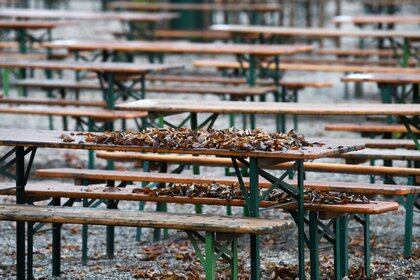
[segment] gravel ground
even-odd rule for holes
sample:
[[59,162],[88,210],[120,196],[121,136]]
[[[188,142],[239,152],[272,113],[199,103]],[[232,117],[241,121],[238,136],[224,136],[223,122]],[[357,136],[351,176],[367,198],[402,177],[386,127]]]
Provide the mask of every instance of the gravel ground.
[[[89,226],[89,262],[87,266],[81,266],[81,226],[64,225],[62,233],[62,279],[200,279],[204,277],[203,272],[184,233],[170,230],[169,239],[153,243],[153,230],[144,229],[141,242],[135,241],[135,229],[117,227],[116,232],[116,257],[112,260],[107,259],[105,253],[105,227]],[[373,279],[420,279],[419,216],[415,214],[414,244],[414,257],[406,259],[402,257],[404,222],[404,209],[395,212],[371,217],[372,243],[372,261]],[[271,236],[262,238],[261,260],[263,271],[263,279],[295,279],[297,257],[297,231],[294,227]],[[289,78],[334,81],[334,89],[306,90],[299,97],[301,102],[343,102],[343,86],[339,79],[341,74],[309,73],[287,74]],[[33,168],[86,167],[86,152],[81,151],[41,150],[38,154]],[[13,279],[15,271],[15,223],[1,222],[0,230],[0,279]],[[51,271],[51,232],[42,232],[36,235],[35,244],[35,279],[50,279]],[[54,38],[76,37],[81,38],[98,37],[105,38],[110,37],[108,30],[115,30],[119,27],[112,23],[105,22],[96,24],[81,24],[76,27],[72,26],[55,31]],[[300,117],[299,132],[308,137],[353,137],[357,135],[341,133],[326,133],[323,128],[325,122],[362,121],[356,118],[326,118]],[[359,269],[362,262],[363,243],[362,228],[355,223],[350,223],[350,265],[353,279],[361,279]],[[44,117],[2,116],[0,128],[31,128],[48,129],[48,124]],[[332,247],[325,242],[321,244],[321,268],[322,278],[330,279],[332,271]],[[240,267],[241,279],[248,279],[249,263],[248,239],[243,237],[240,241]],[[328,179],[352,182],[368,182],[369,178],[365,176],[328,174]],[[350,102],[378,102],[377,88],[372,85],[367,85],[364,99],[351,99]],[[272,117],[258,116],[258,126],[269,131],[274,130],[274,122]],[[167,62],[183,63],[189,66],[196,56],[172,56],[167,58]],[[195,103],[218,98],[213,96],[202,96],[180,95],[176,97],[188,99]],[[290,218],[289,214],[276,210],[263,211],[262,217]],[[194,207],[186,205],[169,205],[169,212],[192,212]],[[222,175],[225,170],[205,167],[201,169],[202,174]],[[356,6],[348,4],[344,6],[346,13],[356,14],[361,12]],[[222,117],[215,123],[215,128],[226,128],[228,123],[227,117]],[[205,213],[224,213],[224,208],[205,206]],[[123,201],[119,206],[124,209],[137,209],[137,203]],[[311,173],[307,178],[313,180],[321,179],[326,181],[325,174]],[[93,8],[84,2],[76,1],[71,8]],[[31,184],[55,184],[59,181],[40,181],[32,177]],[[86,94],[82,98],[89,100],[99,98],[97,93]],[[0,203],[15,202],[12,197],[0,197]],[[149,95],[149,98],[173,98],[173,95],[159,95]],[[225,271],[218,274],[218,279],[229,279],[229,274]],[[155,204],[147,203],[146,210],[154,210]],[[44,93],[33,91],[30,95],[42,97]],[[56,129],[60,129],[60,119],[55,120]],[[132,165],[119,165],[120,168],[132,168]],[[241,209],[233,209],[236,214],[241,214]],[[98,166],[103,166],[105,162],[98,160]],[[326,159],[322,161],[334,162],[334,159]],[[403,166],[403,161],[394,164]],[[404,184],[404,178],[397,181]],[[180,117],[172,117],[176,122]],[[328,11],[334,11],[332,5]],[[288,127],[292,127],[289,119]]]

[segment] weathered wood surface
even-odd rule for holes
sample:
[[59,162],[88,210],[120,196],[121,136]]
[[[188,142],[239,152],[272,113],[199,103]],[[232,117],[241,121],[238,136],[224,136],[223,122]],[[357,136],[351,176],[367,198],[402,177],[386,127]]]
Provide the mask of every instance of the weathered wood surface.
[[311,28],[289,27],[266,26],[250,25],[232,25],[219,24],[211,26],[212,31],[213,30],[229,32],[233,34],[253,34],[274,35],[294,37],[330,38],[350,37],[363,38],[395,38],[420,39],[420,32],[416,31],[386,30],[351,30],[345,29],[323,28]]
[[[214,198],[191,197],[175,196],[156,196],[137,193],[133,193],[134,188],[130,187],[122,188],[112,188],[112,192],[104,186],[76,186],[63,188],[58,186],[47,187],[37,186],[27,186],[28,190],[26,194],[33,197],[55,197],[78,198],[101,199],[109,199],[133,201],[160,202],[165,203],[192,204],[217,205],[222,206],[237,206],[241,207],[245,205],[244,200],[240,199],[234,199],[230,200]],[[343,204],[339,205],[317,204],[306,204],[304,209],[315,211],[328,211],[338,213],[380,214],[391,211],[397,210],[399,206],[396,202],[373,201],[368,204]],[[276,202],[265,201],[260,202],[260,207],[266,207],[275,206]],[[297,204],[283,205],[281,209],[297,209]],[[7,194],[13,194],[13,190]]]
[[[368,133],[407,133],[407,129],[404,125],[400,125],[375,123],[363,123],[359,124],[355,123],[344,123],[342,124],[339,123],[335,124],[325,124],[325,131],[341,131],[345,132]],[[420,130],[413,128],[413,133],[420,133]]]
[[117,1],[109,4],[109,7],[115,9],[121,9],[141,11],[226,11],[239,12],[244,11],[251,12],[249,11],[264,12],[277,12],[282,10],[281,5],[276,4],[262,3],[255,4],[251,3],[236,3],[232,4],[228,3],[224,4],[218,3],[143,3],[128,1]]
[[35,105],[58,106],[76,106],[99,107],[106,107],[106,103],[102,101],[91,101],[77,100],[63,99],[51,98],[47,99],[31,98],[16,98],[4,97],[0,99],[0,104],[4,104],[27,105]]
[[96,21],[100,20],[105,21],[113,20],[120,21],[145,22],[157,22],[165,20],[169,20],[177,17],[177,14],[171,13],[141,13],[119,12],[98,12],[78,11],[58,10],[36,9],[0,9],[0,17],[5,17],[19,19],[44,19],[49,20],[53,19],[58,20],[58,19],[65,20],[89,20]]
[[[365,149],[361,151],[350,152],[339,156],[340,158],[353,159],[376,159],[391,160],[414,161],[420,161],[420,151],[400,149]],[[416,172],[417,170],[420,176],[420,170],[416,168]]]
[[[396,55],[395,54],[394,50],[388,49],[356,49],[358,48],[352,49],[341,49],[327,48],[323,48],[316,51],[317,54],[328,55],[346,56],[367,57],[373,56],[386,57],[393,57]],[[399,56],[402,53],[399,51],[396,52]]]
[[[231,185],[237,183],[237,178],[233,177],[219,176],[220,177],[197,175],[161,173],[132,171],[106,170],[78,169],[69,168],[59,168],[55,169],[45,169],[37,170],[36,176],[42,178],[82,180],[80,179],[97,180],[107,180],[131,182],[175,183],[184,184],[210,184],[214,183]],[[369,194],[404,195],[412,193],[420,193],[420,187],[401,185],[371,184],[365,183],[329,182],[315,182],[305,181],[305,188],[323,191],[331,191]],[[259,188],[267,188],[271,187],[271,183],[261,177],[259,184]],[[289,180],[288,182],[296,187],[298,183]],[[248,186],[250,181],[244,177],[244,183]],[[290,164],[283,164],[284,168],[290,167]]]
[[[382,73],[415,74],[420,74],[420,68],[405,68],[401,67],[379,66],[355,65],[335,64],[325,65],[321,64],[297,63],[280,63],[279,69],[284,71],[325,72],[346,72],[353,73],[351,72],[362,73]],[[228,69],[248,69],[250,65],[246,62],[242,63],[242,64],[236,61],[210,60],[197,60],[193,62],[195,67],[207,68]],[[274,69],[274,65],[267,68]]]
[[117,62],[95,62],[65,61],[54,61],[50,60],[42,61],[29,61],[19,60],[17,61],[5,59],[0,60],[0,67],[5,68],[16,68],[20,69],[24,68],[29,69],[58,70],[87,71],[95,72],[112,73],[144,74],[152,72],[156,72],[184,68],[180,65],[152,64],[141,64]]
[[73,207],[46,206],[1,204],[0,207],[0,220],[13,221],[24,221],[33,222],[56,223],[84,224],[107,225],[134,227],[161,228],[200,231],[218,232],[240,234],[266,234],[275,233],[291,226],[290,222],[282,220],[234,217],[233,216],[197,215],[190,214],[134,211],[118,210],[103,210]]
[[[155,154],[123,152],[99,152],[95,155],[99,158],[122,162],[139,162],[148,161],[153,163],[158,162],[162,162],[170,164],[194,164],[202,166],[233,167],[232,163],[230,159],[216,157],[206,156],[174,155]],[[329,163],[305,162],[304,165],[305,171],[320,172],[371,175],[416,176],[420,176],[420,170],[415,168],[395,167],[356,165]],[[347,153],[336,157],[360,159],[381,159],[404,160],[419,160],[420,156],[418,152],[403,150],[395,150],[379,149],[367,149],[359,151]],[[263,168],[275,170],[284,170],[290,167],[291,163],[279,163],[281,164],[265,165]],[[366,154],[362,153],[366,150],[368,151]]]
[[411,84],[420,83],[420,74],[401,74],[393,73],[395,74],[387,73],[367,73],[365,74],[351,74],[341,78],[342,82],[371,82],[385,84],[383,83],[389,84],[402,85],[407,84]]
[[278,151],[273,152],[265,151],[236,151],[217,149],[201,149],[197,148],[193,149],[178,150],[172,149],[157,149],[149,147],[113,145],[89,143],[84,142],[84,137],[76,135],[78,133],[70,132],[64,132],[68,135],[74,138],[75,142],[64,142],[60,137],[63,132],[57,131],[33,130],[0,129],[0,146],[23,146],[28,147],[51,148],[82,149],[97,150],[120,151],[148,152],[184,154],[213,155],[229,157],[233,156],[238,157],[250,157],[248,156],[263,158],[276,158],[280,160],[313,159],[323,157],[331,156],[355,150],[359,150],[365,147],[363,143],[359,142],[354,145],[350,142],[345,142],[334,140],[323,141],[321,145],[316,144],[312,147],[305,147],[302,149]]
[[4,106],[0,106],[0,114],[11,114],[32,115],[55,116],[82,117],[86,117],[91,118],[95,120],[107,120],[126,119],[130,119],[139,118],[147,116],[147,112],[120,111],[116,111],[101,109],[92,108],[64,107],[42,106],[6,106],[2,105]]
[[65,24],[62,22],[39,21],[26,21],[10,20],[6,20],[2,19],[4,20],[0,20],[0,29],[26,29],[30,30],[43,29],[53,29],[59,26]]
[[344,15],[340,15],[334,17],[331,21],[332,23],[337,24],[350,23],[358,25],[369,24],[420,24],[420,16],[416,15],[364,15],[352,16]]
[[198,103],[192,103],[187,100],[170,100],[154,99],[152,100],[146,99],[117,105],[118,109],[129,110],[135,110],[146,111],[150,113],[183,113],[188,112],[229,114],[233,113],[244,114],[280,114],[303,115],[331,116],[340,115],[350,115],[373,116],[377,115],[398,116],[416,116],[420,115],[420,104],[368,104],[340,103],[336,104],[306,103],[286,103],[264,102],[228,101],[209,101]]
[[208,40],[227,40],[231,38],[230,34],[223,32],[216,31],[212,30],[174,30],[158,29],[154,31],[153,35],[155,38],[168,39],[187,39],[192,38]]
[[52,42],[48,42],[43,44],[46,48],[64,48],[70,51],[98,51],[103,50],[130,53],[142,52],[153,53],[176,54],[208,54],[231,55],[244,55],[269,56],[293,54],[311,51],[314,47],[311,45],[264,45],[252,44],[214,43],[206,43],[174,41],[113,41],[83,40],[57,40]]
[[[246,86],[246,80],[244,79],[233,78],[199,76],[158,75],[151,75],[146,79],[150,81],[171,82],[194,83],[206,83],[226,85],[237,86],[241,85],[243,87],[231,87],[199,86],[201,87],[185,85],[181,86],[177,85],[175,86],[149,85],[146,87],[146,91],[157,92],[173,92],[196,93],[233,94],[256,95],[266,93],[276,88],[272,86],[273,82],[268,80],[260,80],[256,82],[261,86],[251,87]],[[100,84],[93,82],[69,80],[62,79],[52,80],[26,79],[13,81],[13,84],[21,86],[43,88],[59,88],[82,89],[90,89],[95,90],[100,88]],[[308,87],[315,88],[323,88],[332,87],[332,83],[324,81],[301,81],[283,80],[279,83],[286,88],[304,88]],[[139,90],[139,86],[134,88]]]
[[[278,89],[273,86],[263,86],[251,87],[245,86],[237,87],[229,86],[231,87],[209,86],[191,86],[185,85],[181,86],[177,85],[176,86],[170,85],[146,85],[146,93],[175,93],[198,94],[232,95],[241,96],[263,95],[274,92]],[[52,80],[26,79],[24,80],[19,80],[12,82],[15,85],[19,86],[40,88],[49,89],[47,88],[54,89],[62,88],[69,89],[94,90],[101,90],[100,84],[96,82],[86,81],[64,80],[62,79]],[[133,88],[135,90],[140,90],[142,86],[138,85]],[[315,83],[314,86],[317,86]]]

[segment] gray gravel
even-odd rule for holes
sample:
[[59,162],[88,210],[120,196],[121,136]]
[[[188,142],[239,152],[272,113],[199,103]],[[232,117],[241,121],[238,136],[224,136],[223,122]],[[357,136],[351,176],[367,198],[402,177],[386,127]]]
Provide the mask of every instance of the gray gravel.
[[[203,270],[195,258],[184,233],[170,230],[170,239],[159,242],[153,242],[152,230],[144,229],[141,243],[135,240],[135,229],[116,228],[116,257],[112,260],[107,259],[105,253],[105,227],[89,226],[89,265],[81,266],[81,226],[63,225],[62,266],[63,275],[60,279],[193,279],[203,278]],[[414,257],[405,260],[402,256],[404,221],[404,209],[394,212],[372,217],[372,268],[375,275],[374,279],[420,279],[419,216],[415,214],[414,244]],[[297,263],[297,231],[295,227],[272,236],[262,238],[262,255],[263,279],[272,279],[274,267]],[[305,90],[299,97],[301,102],[343,102],[343,86],[339,79],[342,74],[308,73],[288,74],[287,77],[299,79],[335,81],[333,89]],[[0,222],[0,279],[13,279],[15,271],[15,224],[10,222]],[[37,155],[33,170],[38,168],[71,167],[86,167],[86,152],[81,151],[41,150]],[[117,30],[119,25],[103,22],[95,24],[84,22],[76,27],[72,26],[61,29],[54,33],[54,38],[66,38],[70,37],[85,38],[93,37],[110,38],[109,30]],[[51,271],[51,232],[43,232],[36,235],[35,244],[35,275],[37,279],[50,279]],[[308,137],[330,136],[335,137],[354,137],[354,134],[336,133],[326,133],[323,128],[325,122],[363,121],[357,118],[326,118],[300,117],[299,132]],[[47,129],[48,125],[45,117],[7,116],[2,116],[0,128],[32,128]],[[363,242],[361,227],[354,223],[350,223],[350,264],[357,269],[362,262]],[[316,179],[352,182],[368,182],[369,178],[365,176],[311,173],[307,178],[312,180]],[[321,263],[323,278],[328,279],[325,273],[332,270],[332,248],[326,243],[321,243]],[[240,244],[241,273],[249,271],[248,238],[242,238]],[[377,87],[369,84],[365,89],[365,99],[353,99],[348,102],[378,102]],[[189,56],[169,56],[166,62],[185,63],[191,71],[191,62],[199,57]],[[258,126],[266,130],[274,130],[273,117],[258,116]],[[213,96],[202,96],[180,95],[176,97],[187,99],[195,103],[218,98]],[[192,212],[194,207],[187,205],[169,205],[169,212]],[[288,214],[275,210],[263,212],[263,217],[291,218]],[[201,174],[216,175],[223,175],[224,169],[204,167]],[[356,14],[362,12],[355,5],[346,3],[345,12]],[[224,208],[205,206],[205,213],[224,213]],[[137,203],[123,201],[119,206],[124,209],[137,209]],[[226,128],[228,121],[227,117],[221,117],[214,126],[218,128]],[[74,1],[78,4],[72,4],[73,10],[82,7],[88,9],[93,8],[83,1]],[[31,184],[55,184],[59,181],[39,181],[32,176]],[[85,93],[81,98],[89,100],[99,98],[98,93]],[[7,197],[0,197],[0,203],[13,203],[15,198]],[[173,95],[149,95],[149,98],[173,98]],[[41,92],[32,91],[31,97],[46,96]],[[218,279],[228,279],[228,273],[218,274]],[[55,120],[56,129],[61,129],[60,118]],[[155,207],[153,203],[148,203],[146,209],[153,211]],[[241,209],[233,209],[236,214],[241,215]],[[121,165],[121,168],[132,168],[132,165]],[[404,162],[395,162],[396,166],[403,166]],[[105,162],[98,160],[98,166],[103,166]],[[242,274],[241,279],[248,279],[247,274]],[[322,161],[336,162],[335,158]],[[180,117],[172,117],[176,122]],[[406,179],[398,179],[402,184]],[[332,5],[328,12],[333,13]],[[289,119],[288,127],[292,127]],[[1,153],[6,149],[0,148]]]

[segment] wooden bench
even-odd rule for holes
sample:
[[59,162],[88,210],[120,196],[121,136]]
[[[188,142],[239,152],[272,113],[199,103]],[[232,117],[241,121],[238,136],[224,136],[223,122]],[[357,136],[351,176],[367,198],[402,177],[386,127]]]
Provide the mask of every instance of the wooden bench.
[[[216,279],[216,263],[219,258],[219,253],[223,250],[222,258],[230,264],[232,279],[238,279],[238,256],[237,241],[238,235],[264,235],[276,233],[290,227],[291,223],[281,220],[274,220],[253,218],[229,217],[210,215],[201,215],[131,211],[110,209],[104,210],[70,207],[2,204],[0,208],[0,220],[9,221],[52,223],[56,226],[54,230],[53,255],[54,260],[60,262],[60,243],[61,233],[61,224],[86,224],[115,226],[156,228],[173,229],[185,231],[193,243],[199,260],[205,269],[207,279]],[[222,241],[216,239],[216,234],[224,234],[230,249],[223,248]],[[196,244],[201,241],[206,245],[203,253]],[[204,237],[198,232],[205,232]]]
[[[340,124],[325,124],[325,131],[332,131],[353,132],[367,134],[367,135],[372,134],[382,134],[387,133],[385,134],[398,133],[407,133],[407,130],[405,126],[396,124],[395,125],[391,124],[369,123],[355,124],[345,123]],[[411,130],[415,133],[420,133],[420,130],[414,128]]]
[[[230,35],[224,32],[221,32],[209,30],[174,30],[158,29],[153,32],[153,37],[159,39],[171,39],[171,40],[175,39],[179,40],[180,39],[191,39],[203,41],[226,40],[230,40]],[[121,31],[123,32],[113,32],[114,36],[118,38],[127,38],[130,34],[127,32]]]
[[[243,96],[252,96],[267,95],[265,94],[276,92],[277,90],[274,86],[254,87],[243,86],[241,87],[216,87],[180,86],[150,85],[146,87],[146,93],[174,93],[197,94],[211,94],[220,95]],[[15,85],[30,88],[53,89],[64,90],[68,89],[75,90],[101,90],[100,84],[87,81],[61,80],[48,80],[26,79],[24,80],[18,80],[12,83]],[[140,85],[134,88],[140,91]]]
[[[280,70],[287,71],[321,72],[346,72],[353,73],[351,72],[360,73],[389,73],[394,74],[398,73],[405,74],[411,74],[420,73],[420,69],[416,68],[391,67],[371,66],[349,65],[332,64],[330,65],[304,63],[280,63]],[[195,67],[204,68],[216,68],[221,70],[226,69],[248,69],[249,67],[248,63],[245,62],[241,64],[241,63],[234,61],[212,60],[197,60],[193,63]]]
[[72,100],[66,99],[50,98],[46,99],[32,98],[18,98],[2,97],[0,100],[0,104],[21,105],[34,105],[57,106],[73,106],[80,107],[78,106],[87,107],[97,107],[104,108],[106,107],[106,103],[102,101],[92,101]]
[[[317,54],[324,55],[331,55],[347,57],[351,56],[354,57],[370,57],[374,56],[381,57],[394,57],[396,53],[395,52],[394,50],[370,49],[336,49],[332,48],[324,49],[326,48],[322,48],[315,51]],[[397,52],[397,54],[401,54],[401,52]]]

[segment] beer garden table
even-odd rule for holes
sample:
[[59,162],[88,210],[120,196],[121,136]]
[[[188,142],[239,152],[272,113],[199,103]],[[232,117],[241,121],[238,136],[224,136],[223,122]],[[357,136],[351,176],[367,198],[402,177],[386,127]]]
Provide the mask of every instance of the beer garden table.
[[[30,171],[37,148],[74,149],[118,151],[152,152],[161,153],[175,153],[199,155],[213,155],[231,158],[239,184],[246,195],[244,196],[245,204],[251,217],[259,217],[259,204],[262,198],[259,194],[259,175],[273,184],[263,196],[267,196],[273,189],[280,188],[295,199],[298,203],[298,210],[290,211],[298,224],[299,272],[301,280],[305,278],[305,263],[304,249],[306,236],[304,230],[305,223],[304,210],[304,173],[303,164],[304,160],[314,159],[337,155],[347,152],[363,149],[364,145],[360,144],[332,142],[316,143],[312,146],[302,148],[271,152],[267,151],[236,151],[217,149],[190,149],[174,150],[176,149],[115,145],[88,143],[83,140],[83,136],[78,136],[77,133],[71,134],[75,141],[71,142],[64,142],[61,138],[61,132],[53,131],[17,130],[0,129],[0,146],[11,147],[1,158],[0,173],[16,181],[16,197],[18,205],[27,203],[25,196],[25,187],[29,178]],[[18,222],[16,227],[17,247],[17,276],[24,280],[25,272],[25,222]],[[259,279],[260,273],[259,236],[251,235],[251,279]],[[271,163],[290,162],[295,162],[283,175],[278,178],[262,169],[263,164],[267,161]],[[245,165],[249,170],[249,193],[246,189],[239,167],[239,163]],[[284,180],[288,175],[297,172],[297,189],[287,184]],[[318,219],[317,215],[310,215],[310,222],[312,229],[318,230]],[[342,254],[334,257],[338,260],[346,258]],[[28,260],[28,270],[32,268],[32,260]],[[311,247],[311,253],[318,253],[316,249]],[[25,165],[25,158],[28,154],[30,158]],[[15,174],[11,173],[10,168],[15,167]],[[338,243],[341,238],[336,238]],[[27,242],[33,242],[29,238]]]
[[[130,35],[130,39],[134,38],[134,32],[138,31],[141,38],[153,37],[153,32],[156,24],[160,22],[170,20],[176,18],[178,14],[172,13],[145,13],[115,12],[98,12],[76,11],[56,10],[34,9],[0,9],[0,18],[11,18],[17,20],[41,20],[39,19],[48,20],[68,20],[109,21],[118,21],[122,23],[124,29],[127,25],[128,32]],[[142,28],[139,24],[146,24],[147,28]]]
[[[259,35],[261,39],[265,39],[267,37],[277,41],[281,41],[287,38],[295,37],[314,38],[320,39],[325,38],[334,39],[338,39],[342,37],[349,37],[358,38],[361,40],[368,38],[377,39],[388,39],[394,48],[401,47],[403,51],[403,60],[401,64],[404,66],[408,66],[408,61],[412,53],[415,53],[415,49],[411,50],[410,41],[415,41],[420,39],[420,32],[413,30],[415,31],[379,30],[350,30],[327,28],[309,28],[287,27],[257,26],[259,25],[215,25],[211,26],[211,30],[224,31],[230,33],[232,37],[241,38],[241,35]],[[397,42],[396,39],[403,40],[403,42]],[[362,49],[364,47],[362,43],[361,45]]]

